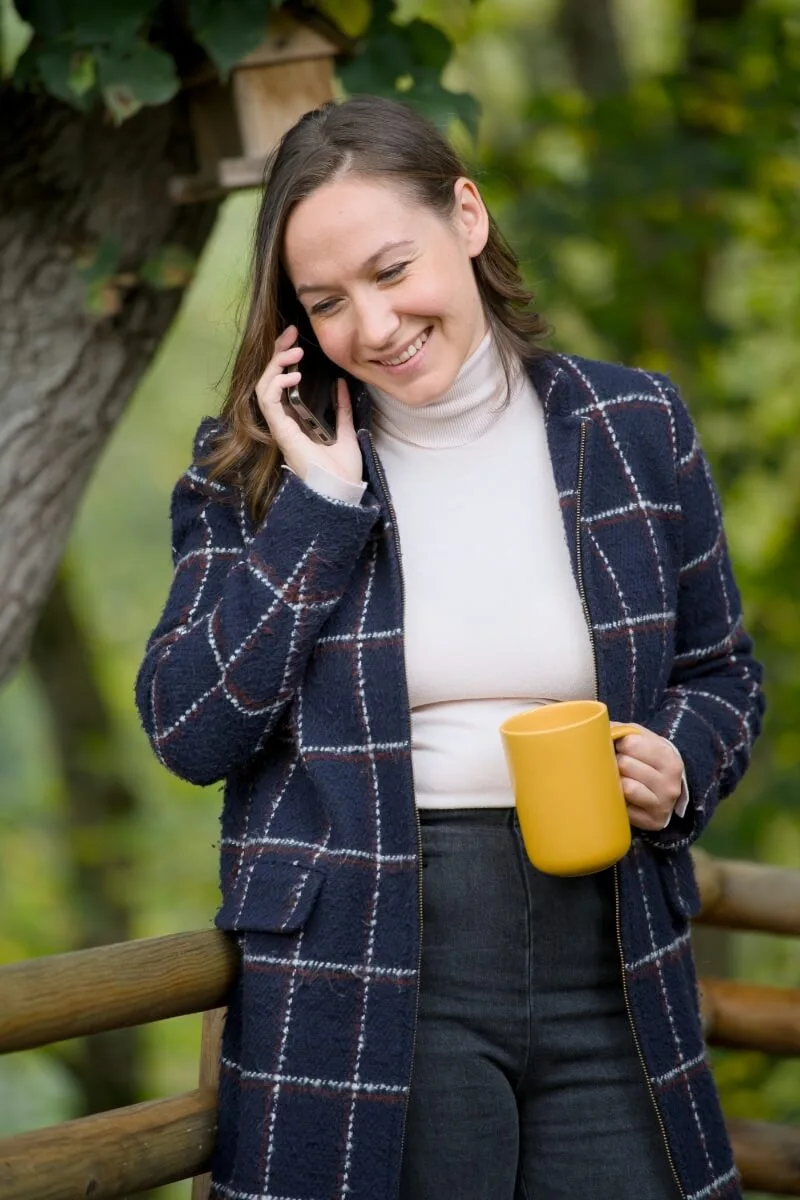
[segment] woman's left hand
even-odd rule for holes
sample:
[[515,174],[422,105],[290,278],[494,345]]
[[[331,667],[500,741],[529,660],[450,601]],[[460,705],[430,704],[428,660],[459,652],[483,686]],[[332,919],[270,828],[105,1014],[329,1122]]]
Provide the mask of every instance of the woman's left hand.
[[[683,767],[681,758],[667,740],[642,726],[637,726],[638,732],[625,735],[616,742],[617,761],[631,825],[650,832],[663,830],[668,823],[682,791]],[[621,723],[612,721],[612,727]]]

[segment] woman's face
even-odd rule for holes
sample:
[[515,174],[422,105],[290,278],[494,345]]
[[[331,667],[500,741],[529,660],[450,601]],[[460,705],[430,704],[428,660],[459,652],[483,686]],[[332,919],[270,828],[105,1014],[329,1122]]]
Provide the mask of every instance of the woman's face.
[[488,215],[475,185],[463,178],[454,185],[455,207],[447,220],[382,179],[347,175],[323,186],[299,203],[287,222],[283,254],[287,270],[324,353],[343,370],[415,407],[436,401],[451,385],[462,364],[478,346],[488,328],[472,267],[472,260],[484,247],[488,234]]

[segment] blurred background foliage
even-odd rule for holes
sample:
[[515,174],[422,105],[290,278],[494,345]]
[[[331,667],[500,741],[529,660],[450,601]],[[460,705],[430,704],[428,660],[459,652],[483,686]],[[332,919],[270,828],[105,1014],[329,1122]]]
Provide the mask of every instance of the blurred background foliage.
[[[800,5],[794,0],[691,4],[682,0],[615,0],[587,42],[575,24],[575,0],[399,0],[397,20],[425,19],[455,46],[443,80],[454,92],[470,92],[481,104],[476,139],[458,119],[449,128],[522,264],[559,349],[667,370],[683,389],[722,491],[729,539],[750,626],[767,669],[768,718],[752,769],[703,840],[706,850],[800,867],[800,396]],[[135,717],[131,691],[144,643],[166,595],[170,577],[168,506],[171,487],[188,460],[194,427],[218,407],[236,331],[257,196],[247,192],[227,199],[181,311],[98,468],[72,535],[61,583],[97,692],[97,737],[80,748],[87,761],[112,761],[120,800],[105,822],[84,821],[65,804],[64,764],[46,676],[47,629],[39,629],[33,659],[0,694],[0,908],[0,959],[7,961],[71,948],[92,896],[92,872],[106,871],[105,893],[127,910],[131,937],[209,926],[217,902],[215,849],[220,789],[197,790],[169,776],[153,758]],[[79,1112],[77,1048],[68,1046],[0,1059],[0,1134],[47,1124]],[[800,1118],[800,1064],[728,1051],[714,1056],[727,1113],[791,1122]],[[142,1031],[135,1091],[143,1099],[194,1086],[200,1021],[188,1018]],[[777,938],[741,934],[699,950],[700,961],[750,980],[798,986],[800,947]],[[319,6],[358,33],[370,18],[369,4],[329,0]],[[372,78],[364,63],[344,78],[353,91]],[[460,101],[450,112],[471,119]],[[177,1184],[162,1196],[187,1196]]]

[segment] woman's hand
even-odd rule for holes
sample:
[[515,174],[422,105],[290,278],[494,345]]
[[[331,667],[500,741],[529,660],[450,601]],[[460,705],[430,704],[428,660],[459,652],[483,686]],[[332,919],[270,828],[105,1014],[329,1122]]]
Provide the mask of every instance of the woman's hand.
[[283,408],[283,393],[285,389],[300,384],[302,376],[299,370],[285,370],[301,362],[303,348],[295,344],[298,332],[296,326],[288,326],[276,340],[274,354],[256,386],[256,397],[269,429],[287,464],[304,481],[309,466],[313,463],[338,476],[353,483],[361,483],[363,468],[361,452],[354,428],[351,402],[345,381],[341,378],[337,383],[336,426],[336,443],[331,446],[324,446],[313,441]]
[[[625,735],[616,742],[617,761],[631,825],[650,832],[664,830],[682,793],[683,765],[680,756],[666,739],[641,726],[637,726],[638,732]],[[612,727],[621,723],[612,721]]]

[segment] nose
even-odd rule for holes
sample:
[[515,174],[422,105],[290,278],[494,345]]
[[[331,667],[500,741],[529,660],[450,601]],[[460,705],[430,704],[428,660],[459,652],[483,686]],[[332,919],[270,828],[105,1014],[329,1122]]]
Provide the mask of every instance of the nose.
[[392,345],[400,325],[400,319],[395,312],[387,295],[376,290],[371,290],[369,294],[365,294],[354,300],[354,313],[358,340],[362,350],[375,357]]

